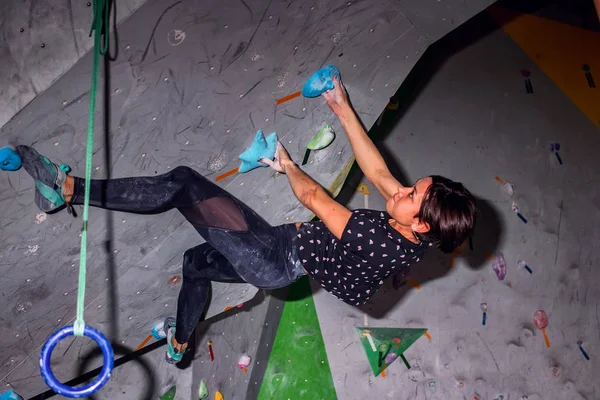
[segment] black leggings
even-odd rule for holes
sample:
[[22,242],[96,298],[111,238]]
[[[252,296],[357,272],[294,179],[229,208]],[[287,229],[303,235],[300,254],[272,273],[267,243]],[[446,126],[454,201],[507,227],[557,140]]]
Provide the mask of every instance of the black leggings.
[[[296,225],[290,224],[273,227],[265,221],[247,206],[223,189],[188,167],[179,167],[165,174],[152,177],[141,177],[91,181],[90,205],[110,210],[140,214],[156,214],[177,208],[207,242],[186,251],[183,258],[183,281],[178,301],[175,339],[180,343],[186,343],[204,312],[210,288],[210,281],[233,283],[247,282],[261,289],[273,289],[288,286],[305,273],[298,260],[293,242],[296,237]],[[84,180],[76,177],[72,204],[82,204],[84,197]]]

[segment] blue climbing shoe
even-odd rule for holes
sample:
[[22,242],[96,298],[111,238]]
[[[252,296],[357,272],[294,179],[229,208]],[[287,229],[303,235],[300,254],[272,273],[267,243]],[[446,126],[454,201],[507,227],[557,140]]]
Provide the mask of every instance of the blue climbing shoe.
[[35,182],[35,203],[41,211],[48,213],[55,211],[63,207],[66,203],[62,193],[62,187],[71,168],[65,164],[58,166],[45,157],[41,155],[34,149],[28,146],[17,146],[15,152],[21,159],[23,168],[28,172]]
[[21,168],[22,164],[21,160],[18,154],[14,150],[13,148],[9,147],[0,148],[0,169],[7,171],[15,171]]
[[170,364],[175,364],[181,361],[184,354],[188,351],[187,347],[183,352],[178,352],[173,346],[172,341],[175,334],[175,325],[176,319],[170,317],[165,320],[164,327],[165,332],[167,332],[167,350],[165,356],[166,361]]

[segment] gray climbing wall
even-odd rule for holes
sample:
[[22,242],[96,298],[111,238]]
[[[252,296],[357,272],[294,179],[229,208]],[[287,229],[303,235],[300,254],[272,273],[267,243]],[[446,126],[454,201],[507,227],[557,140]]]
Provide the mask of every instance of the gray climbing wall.
[[[255,399],[258,393],[284,302],[286,289],[273,292],[259,291],[257,295],[241,307],[236,307],[201,323],[196,332],[196,345],[192,354],[185,355],[193,365],[179,369],[166,363],[164,359],[164,345],[118,367],[108,383],[94,398],[101,399],[155,399],[172,387],[176,387],[176,400],[196,399],[200,382],[204,379],[212,400],[216,391],[220,391],[228,399]],[[238,366],[238,360],[243,355],[251,355],[251,363],[244,372]],[[209,359],[208,340],[212,343],[214,360]]]
[[[112,64],[107,99],[110,103],[110,164],[112,176],[153,175],[187,164],[212,179],[238,165],[237,155],[247,147],[257,129],[276,133],[297,161],[303,156],[306,143],[326,123],[333,123],[332,115],[321,99],[309,100],[298,98],[276,107],[275,100],[299,90],[309,75],[327,62],[338,65],[356,108],[366,126],[370,126],[429,44],[440,35],[428,26],[433,14],[449,30],[488,5],[491,1],[431,3],[428,10],[407,19],[402,8],[415,10],[410,2],[385,1],[374,3],[346,1],[313,2],[263,1],[251,3],[238,0],[214,1],[152,1],[143,5],[119,27],[119,58]],[[63,212],[54,216],[40,213],[33,204],[33,184],[24,171],[0,174],[1,248],[0,281],[2,309],[0,378],[26,396],[45,389],[38,370],[39,348],[52,331],[73,321],[76,295],[80,221]],[[174,313],[179,286],[169,279],[179,274],[182,253],[202,240],[176,211],[154,216],[140,216],[94,210],[91,214],[86,321],[132,350],[143,341],[156,321]],[[57,162],[70,163],[76,175],[83,172],[91,61],[89,53],[1,129],[2,143],[31,144]],[[305,220],[311,214],[296,202],[285,178],[265,169],[234,176],[218,182],[274,224]],[[324,186],[337,191],[351,159],[351,150],[343,134],[329,148],[313,154],[305,170]],[[54,354],[55,374],[65,380],[76,375],[76,358],[92,346],[82,339],[61,343]],[[225,307],[250,300],[257,292],[250,285],[214,285],[209,317],[220,313]],[[93,176],[100,179],[108,174],[101,126],[105,116],[100,105],[98,111]],[[108,236],[113,238],[113,247],[107,256],[103,245]],[[87,367],[97,366],[100,360],[94,360]]]
[[[68,71],[92,47],[92,40],[88,37],[93,13],[91,1],[83,0],[38,1],[34,0],[5,0],[0,5],[0,26],[3,34],[0,40],[0,128],[26,105],[50,86],[58,78]],[[116,5],[116,22],[122,21],[140,6],[146,0],[117,0]]]
[[[421,288],[394,285],[393,279],[361,309],[345,305],[316,287],[315,302],[339,399],[384,398],[398,400],[478,399],[483,400],[588,400],[597,398],[600,391],[598,376],[600,340],[599,311],[600,249],[598,245],[600,218],[597,180],[600,148],[599,129],[503,31],[485,17],[474,21],[457,39],[443,42],[454,47],[453,57],[436,43],[429,51],[444,53],[415,68],[421,70],[423,88],[415,97],[401,98],[412,103],[381,146],[407,185],[428,174],[441,174],[462,182],[479,198],[480,220],[473,239],[473,251],[467,246],[452,264],[451,258],[433,250],[412,269],[412,278]],[[354,327],[367,325],[371,327],[401,327],[428,328],[432,338],[421,337],[405,354],[412,367],[409,371],[399,360],[389,367],[385,378],[373,376]],[[500,250],[506,259],[508,272],[503,282],[498,280],[485,254]],[[541,332],[534,327],[533,316],[537,309],[545,310],[549,318],[548,334],[551,346],[547,349]],[[373,209],[384,209],[385,201],[371,188],[368,203]],[[495,175],[515,185],[514,198],[506,197]],[[527,94],[520,69],[530,70],[534,93]],[[560,165],[548,145],[559,142],[564,165]],[[511,209],[511,200],[516,201],[529,224],[524,224]],[[364,208],[364,196],[356,193],[349,206]],[[578,67],[569,72],[582,78],[582,96],[589,90]],[[517,267],[517,260],[525,260],[533,271],[533,275]],[[488,306],[486,327],[482,325],[481,302]],[[580,339],[591,360],[586,360],[576,344]],[[481,39],[470,43],[467,35]],[[597,54],[597,50],[589,48],[590,55]]]

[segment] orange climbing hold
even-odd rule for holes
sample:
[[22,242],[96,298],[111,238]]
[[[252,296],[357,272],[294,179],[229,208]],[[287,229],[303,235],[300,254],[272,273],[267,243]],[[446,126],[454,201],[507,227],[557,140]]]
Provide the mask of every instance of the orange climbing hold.
[[302,92],[298,91],[282,98],[277,100],[276,104],[278,105],[293,99],[300,96]]
[[450,265],[450,269],[452,269],[454,267],[455,259],[456,256],[454,252],[451,254]]
[[425,332],[424,333],[424,337],[425,335],[427,339],[431,340],[432,338],[428,331],[427,331]]
[[151,340],[153,336],[152,335],[148,335],[140,344],[135,350],[136,351],[140,350],[141,349]]
[[407,278],[407,282],[413,287],[419,290],[421,289],[420,285],[415,281],[409,278],[408,280]]
[[220,175],[215,178],[215,181],[219,181],[228,177],[238,172],[238,168],[235,168],[225,173]]

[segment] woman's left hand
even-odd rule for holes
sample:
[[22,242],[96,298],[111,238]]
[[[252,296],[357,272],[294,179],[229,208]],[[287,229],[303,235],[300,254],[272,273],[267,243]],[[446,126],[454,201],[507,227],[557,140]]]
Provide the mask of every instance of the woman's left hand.
[[285,173],[288,166],[294,164],[288,153],[279,140],[276,148],[274,160],[270,160],[265,158],[258,160],[262,163],[266,164],[276,171],[280,173]]

